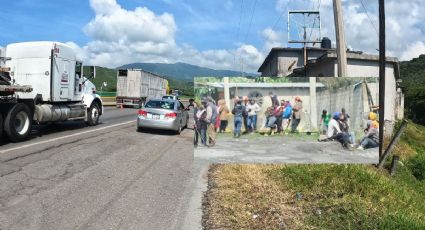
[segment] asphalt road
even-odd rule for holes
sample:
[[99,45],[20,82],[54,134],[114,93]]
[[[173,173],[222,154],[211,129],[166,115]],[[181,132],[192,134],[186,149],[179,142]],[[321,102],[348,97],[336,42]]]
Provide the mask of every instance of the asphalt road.
[[193,131],[189,129],[184,130],[181,135],[160,131],[136,132],[135,121],[137,110],[131,109],[120,110],[108,107],[101,119],[102,123],[95,127],[87,127],[80,122],[68,122],[52,126],[42,126],[34,128],[30,140],[22,143],[9,143],[3,140],[0,151],[0,229],[199,229],[201,217],[201,195],[204,188],[200,184],[204,183],[205,167],[193,165]]

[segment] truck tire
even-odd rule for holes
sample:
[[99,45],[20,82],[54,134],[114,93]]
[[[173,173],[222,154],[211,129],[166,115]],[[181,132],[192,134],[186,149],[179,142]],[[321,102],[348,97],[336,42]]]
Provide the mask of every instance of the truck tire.
[[3,135],[3,116],[0,112],[0,139]]
[[99,103],[92,103],[92,104],[89,109],[87,115],[87,124],[90,126],[95,126],[99,123],[100,113],[100,108],[98,104]]
[[13,142],[23,141],[23,140],[27,139],[31,131],[32,123],[31,113],[30,109],[27,105],[22,103],[18,103],[11,108],[8,113],[4,121],[4,129],[9,139]]

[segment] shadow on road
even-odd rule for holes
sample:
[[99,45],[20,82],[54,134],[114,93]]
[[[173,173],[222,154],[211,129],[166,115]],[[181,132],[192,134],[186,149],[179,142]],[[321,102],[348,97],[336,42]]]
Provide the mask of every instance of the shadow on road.
[[[31,133],[27,141],[30,140],[44,136],[48,135],[62,132],[66,131],[70,131],[83,129],[91,127],[92,126],[88,126],[85,122],[77,121],[67,121],[65,122],[59,123],[55,123],[43,125],[33,125]],[[3,136],[0,141],[0,146],[3,146],[12,143],[3,133]],[[99,122],[99,125],[104,124],[101,122]]]

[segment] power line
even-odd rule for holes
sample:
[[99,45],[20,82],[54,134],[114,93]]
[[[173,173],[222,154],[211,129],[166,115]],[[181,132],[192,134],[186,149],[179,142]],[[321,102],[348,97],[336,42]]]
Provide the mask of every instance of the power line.
[[[282,18],[283,14],[283,13],[280,13],[278,18],[275,22],[272,28],[272,30],[275,30],[276,27]],[[284,11],[282,12],[285,12],[285,9],[286,11],[288,6],[290,2],[289,0],[288,1],[285,6],[282,10]]]
[[[236,40],[238,43],[239,39],[240,31],[242,19],[243,17],[244,1],[245,0],[241,0],[240,14],[239,19],[238,27],[236,36]],[[236,66],[236,55],[237,55],[235,51],[234,56],[234,66]]]
[[255,0],[254,3],[254,5],[251,12],[251,16],[247,31],[246,35],[245,33],[244,44],[246,41],[246,40],[251,28],[254,15],[256,6],[257,4],[257,0]]
[[378,29],[377,29],[370,16],[364,4],[363,0],[359,0],[359,1],[361,4],[371,24],[377,34],[379,35]]
[[[320,16],[320,10],[321,4],[321,0],[318,0],[318,5],[317,9],[319,12],[319,18]],[[307,40],[310,40],[312,35],[313,29],[311,29],[310,32],[309,39]],[[313,28],[314,28],[317,17],[315,17],[313,23]],[[314,44],[313,45],[314,47]]]
[[[253,6],[251,13],[250,21],[248,27],[247,31],[244,38],[244,43],[246,43],[247,38],[251,28],[254,15],[257,3],[257,0],[255,0]],[[244,75],[243,68],[244,63],[243,62],[242,53],[240,53],[241,67],[241,73],[242,77]]]
[[241,1],[240,13],[238,27],[237,31],[237,35],[236,39],[239,40],[239,36],[241,25],[243,14],[244,5],[244,1],[242,0]]

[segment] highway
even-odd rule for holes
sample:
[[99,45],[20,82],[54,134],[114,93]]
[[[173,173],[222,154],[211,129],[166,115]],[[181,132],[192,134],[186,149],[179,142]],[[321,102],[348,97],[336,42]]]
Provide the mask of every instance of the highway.
[[34,128],[30,140],[19,143],[10,143],[4,140],[0,144],[0,229],[200,229],[201,216],[200,167],[193,165],[193,130],[185,129],[180,136],[170,132],[156,131],[136,132],[136,109],[121,109],[106,107],[99,126],[88,127],[81,122],[68,122],[60,124],[39,126]]

